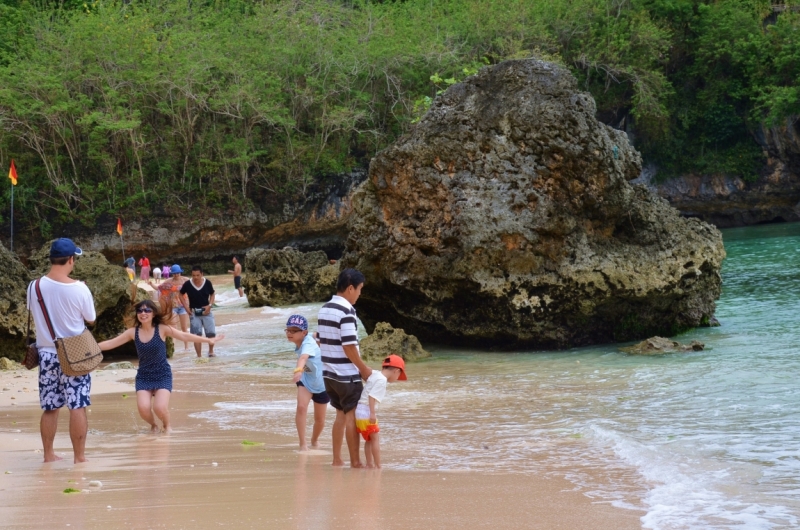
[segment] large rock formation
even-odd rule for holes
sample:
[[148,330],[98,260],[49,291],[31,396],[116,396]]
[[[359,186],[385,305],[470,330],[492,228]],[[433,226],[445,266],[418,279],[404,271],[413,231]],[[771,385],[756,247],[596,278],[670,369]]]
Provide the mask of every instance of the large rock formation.
[[712,317],[720,290],[719,268],[725,255],[719,231],[697,219],[687,219],[645,188],[627,183],[641,173],[641,158],[622,133],[596,121],[594,99],[577,89],[575,79],[563,68],[536,59],[501,63],[447,89],[412,131],[372,160],[368,181],[355,193],[348,242],[342,265],[360,268],[368,280],[357,305],[360,317],[370,331],[377,321],[387,321],[427,341],[508,347],[557,347],[625,340],[675,332],[705,323]]
[[339,271],[338,265],[330,264],[325,252],[320,251],[304,253],[292,248],[278,249],[253,249],[248,252],[245,259],[245,267],[242,282],[249,304],[255,307],[267,305],[272,306],[281,306],[309,302],[318,302],[327,301],[336,290],[336,283]]
[[16,257],[4,246],[0,245],[0,357],[5,357],[20,362],[24,357],[25,334],[27,325],[26,288],[31,278],[30,273]]

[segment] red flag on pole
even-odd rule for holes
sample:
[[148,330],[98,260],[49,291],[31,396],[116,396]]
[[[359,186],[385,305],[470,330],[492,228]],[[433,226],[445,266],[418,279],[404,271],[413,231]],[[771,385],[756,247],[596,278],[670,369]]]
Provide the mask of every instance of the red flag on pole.
[[122,219],[118,218],[117,226],[116,230],[119,235],[121,236],[123,232],[121,220]]
[[11,181],[12,185],[16,186],[17,184],[17,173],[13,159],[12,158],[11,162],[9,174],[9,178]]

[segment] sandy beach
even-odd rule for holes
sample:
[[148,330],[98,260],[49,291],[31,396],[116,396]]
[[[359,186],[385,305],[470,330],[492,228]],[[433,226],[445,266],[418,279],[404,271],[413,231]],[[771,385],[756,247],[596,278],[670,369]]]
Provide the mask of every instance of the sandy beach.
[[[338,469],[330,466],[330,417],[321,450],[306,455],[296,452],[291,413],[286,416],[286,437],[233,428],[220,429],[215,423],[190,416],[194,412],[213,409],[215,402],[241,397],[241,388],[251,393],[280,384],[249,373],[216,375],[209,362],[196,362],[193,353],[180,353],[172,360],[176,387],[171,403],[175,433],[170,436],[148,434],[135,408],[132,370],[95,371],[87,448],[88,464],[72,465],[66,412],[61,415],[55,449],[65,460],[43,465],[38,428],[39,411],[35,371],[0,372],[0,387],[7,388],[0,396],[0,488],[3,500],[0,517],[5,528],[65,527],[76,528],[426,528],[574,528],[615,529],[640,528],[640,512],[594,503],[566,480],[527,475],[467,472]],[[384,447],[385,461],[402,458],[403,447]],[[419,444],[425,444],[425,433],[420,433]],[[63,493],[69,487],[81,492]],[[102,487],[89,485],[100,480]],[[259,445],[242,445],[245,440]]]

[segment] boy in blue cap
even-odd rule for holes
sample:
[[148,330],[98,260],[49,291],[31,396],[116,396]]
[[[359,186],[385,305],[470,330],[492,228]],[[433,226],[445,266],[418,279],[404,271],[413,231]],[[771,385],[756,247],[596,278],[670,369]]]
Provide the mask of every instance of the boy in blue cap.
[[308,333],[308,320],[301,315],[291,315],[287,322],[285,332],[288,340],[295,345],[295,352],[298,357],[296,367],[293,373],[293,378],[298,390],[297,396],[296,423],[299,439],[300,451],[308,451],[305,435],[309,401],[314,401],[314,423],[311,440],[311,448],[319,448],[318,441],[325,424],[327,404],[331,401],[325,390],[322,374],[322,365],[320,349],[316,342]]

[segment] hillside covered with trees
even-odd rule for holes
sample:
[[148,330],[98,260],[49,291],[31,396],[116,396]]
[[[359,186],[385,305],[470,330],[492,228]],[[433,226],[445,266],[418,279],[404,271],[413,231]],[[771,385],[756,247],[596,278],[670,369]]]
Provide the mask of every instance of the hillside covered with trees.
[[[764,160],[754,134],[763,124],[779,123],[800,112],[800,13],[789,6],[774,8],[770,0],[407,0],[403,1],[327,0],[201,1],[144,0],[83,2],[72,0],[0,0],[0,162],[5,169],[14,158],[21,178],[16,191],[17,222],[47,236],[55,225],[77,220],[90,226],[101,216],[164,214],[180,216],[206,211],[241,210],[299,195],[316,179],[328,178],[362,164],[413,125],[439,91],[490,64],[509,59],[536,56],[565,64],[596,99],[600,120],[629,132],[645,159],[658,165],[662,175],[721,172],[754,179]],[[9,187],[0,185],[2,200],[7,204]]]

